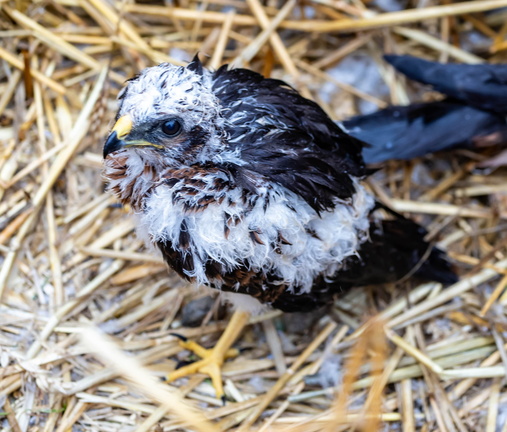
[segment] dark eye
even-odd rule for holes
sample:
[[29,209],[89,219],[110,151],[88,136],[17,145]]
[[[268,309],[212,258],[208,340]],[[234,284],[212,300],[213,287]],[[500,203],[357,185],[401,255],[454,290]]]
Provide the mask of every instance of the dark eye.
[[161,128],[164,133],[165,134],[170,137],[174,137],[178,135],[182,130],[182,126],[179,120],[177,119],[171,119],[162,124],[162,128]]

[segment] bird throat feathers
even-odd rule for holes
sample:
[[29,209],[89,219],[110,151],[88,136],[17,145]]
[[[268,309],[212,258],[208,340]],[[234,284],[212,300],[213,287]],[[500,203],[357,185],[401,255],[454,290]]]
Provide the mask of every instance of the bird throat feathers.
[[164,171],[165,165],[161,158],[157,157],[156,153],[151,151],[129,149],[125,149],[108,156],[104,162],[103,176],[108,183],[108,190],[114,194],[123,204],[129,204],[136,212],[141,211],[143,200],[149,196],[160,180],[160,173]]

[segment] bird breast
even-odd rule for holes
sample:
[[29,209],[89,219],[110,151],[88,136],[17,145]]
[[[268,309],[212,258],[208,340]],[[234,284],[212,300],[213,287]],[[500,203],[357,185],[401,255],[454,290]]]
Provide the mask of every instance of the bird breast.
[[373,205],[373,199],[356,181],[356,193],[350,203],[338,203],[333,211],[317,213],[301,198],[282,187],[272,183],[259,186],[256,192],[247,191],[238,185],[230,173],[218,168],[186,167],[166,171],[143,205],[143,210],[139,214],[139,232],[148,243],[171,248],[185,265],[180,270],[186,278],[201,284],[212,285],[220,289],[221,278],[209,274],[210,262],[224,274],[243,268],[261,274],[276,274],[277,278],[290,289],[296,289],[300,292],[309,292],[315,278],[320,275],[331,275],[339,270],[344,259],[356,253],[359,246],[366,238],[369,225],[368,214]]

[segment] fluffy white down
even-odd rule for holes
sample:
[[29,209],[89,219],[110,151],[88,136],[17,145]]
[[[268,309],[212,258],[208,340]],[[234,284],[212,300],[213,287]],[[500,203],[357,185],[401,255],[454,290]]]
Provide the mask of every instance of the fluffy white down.
[[[168,241],[178,244],[181,224],[184,218],[194,246],[194,258],[195,270],[187,275],[195,278],[198,283],[205,284],[217,281],[209,281],[204,271],[204,259],[209,256],[231,270],[246,261],[254,271],[261,272],[275,269],[291,289],[297,287],[303,292],[309,292],[317,275],[332,276],[341,266],[345,258],[355,254],[361,243],[366,240],[369,225],[368,214],[374,203],[373,199],[357,181],[352,206],[338,201],[333,212],[322,212],[320,216],[302,199],[282,187],[266,190],[265,195],[258,200],[252,210],[247,213],[242,203],[240,188],[228,191],[229,200],[224,200],[222,204],[214,204],[199,212],[185,212],[181,203],[173,203],[173,188],[160,184],[145,202],[144,211],[139,214],[139,234],[149,242]],[[239,216],[240,222],[235,226],[231,226],[228,238],[224,233],[224,213]],[[290,244],[280,246],[283,253],[276,253],[271,246],[277,242],[279,232]],[[256,231],[263,244],[252,241],[251,231]],[[269,196],[269,205],[264,209],[265,200]],[[308,235],[308,231],[314,232],[316,236]]]
[[187,118],[194,125],[200,125],[207,129],[216,126],[221,120],[219,103],[211,90],[212,85],[210,72],[204,69],[202,77],[187,68],[177,67],[168,63],[163,63],[157,66],[144,69],[137,78],[131,81],[118,96],[124,98],[120,108],[119,115],[129,114],[134,125],[141,123],[149,119],[155,119],[173,114],[182,115]]

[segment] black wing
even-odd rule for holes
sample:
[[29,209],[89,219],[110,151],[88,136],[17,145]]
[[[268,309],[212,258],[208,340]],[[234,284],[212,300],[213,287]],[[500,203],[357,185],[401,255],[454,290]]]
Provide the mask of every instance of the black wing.
[[474,108],[457,101],[445,101],[417,104],[406,106],[395,106],[367,115],[354,117],[342,123],[349,134],[369,144],[362,152],[366,163],[378,163],[393,159],[409,159],[438,151],[460,147],[472,147],[478,138],[500,131],[504,130],[506,126],[505,117],[499,114]]
[[237,147],[245,163],[244,168],[260,174],[296,193],[308,202],[317,211],[333,209],[333,198],[349,199],[355,191],[351,176],[360,177],[365,176],[365,169],[362,157],[362,143],[347,134],[327,116],[317,104],[303,97],[295,90],[282,81],[264,78],[260,74],[244,69],[227,70],[227,66],[223,66],[214,73],[213,91],[222,104],[227,122],[226,128],[229,135],[229,145]]
[[507,65],[503,64],[492,65],[488,64],[471,65],[467,64],[444,64],[428,61],[410,56],[385,55],[385,60],[410,79],[433,86],[436,90],[453,98],[458,99],[476,107],[503,113],[507,111],[506,105],[507,95]]
[[445,252],[429,244],[425,239],[427,232],[424,228],[413,221],[405,218],[400,215],[394,219],[378,221],[372,221],[370,228],[370,239],[361,245],[358,255],[348,259],[344,270],[338,273],[335,277],[338,284],[348,286],[372,285],[399,281],[400,279],[414,275],[422,280],[436,281],[446,284],[454,283],[458,280]]

